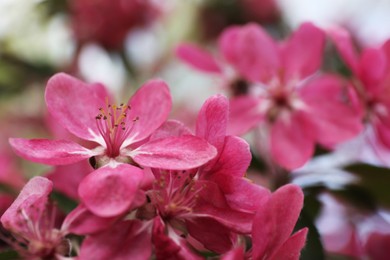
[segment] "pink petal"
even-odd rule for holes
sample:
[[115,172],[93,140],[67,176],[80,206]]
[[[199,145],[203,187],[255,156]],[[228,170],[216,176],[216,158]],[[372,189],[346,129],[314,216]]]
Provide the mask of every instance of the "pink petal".
[[221,254],[226,252],[230,250],[233,246],[233,242],[236,237],[230,230],[212,218],[201,217],[199,218],[194,218],[186,221],[186,226],[190,235],[200,242],[208,249],[217,253]]
[[377,49],[371,48],[373,49],[365,49],[361,56],[360,64],[359,73],[358,75],[360,79],[365,85],[365,90],[375,96],[382,95],[383,91],[381,82],[383,81],[388,74],[388,69],[390,65],[385,52],[381,49]]
[[358,73],[359,59],[358,54],[352,41],[351,36],[347,30],[343,28],[334,26],[326,31],[334,43],[342,58],[346,64],[352,71],[356,76]]
[[297,79],[305,78],[313,74],[320,68],[322,61],[322,57],[325,44],[325,33],[321,30],[310,23],[305,23],[300,26],[282,46],[281,53],[284,71],[284,75],[286,79],[294,78]]
[[[17,198],[1,217],[0,221],[5,228],[16,231],[20,230],[22,227],[20,223],[21,219],[21,214],[20,210],[23,210],[28,217],[34,222],[38,221],[39,213],[45,209],[49,194],[51,193],[53,185],[51,181],[43,177],[37,176],[30,179],[28,183],[24,186]],[[22,220],[22,226],[24,223]]]
[[316,128],[316,138],[319,143],[326,145],[333,145],[352,138],[362,131],[362,115],[351,106],[343,101],[345,94],[341,80],[339,78],[332,76],[322,76],[313,80],[301,89],[301,94],[302,98],[308,107],[311,119]]
[[176,56],[184,62],[201,71],[212,73],[221,73],[221,70],[217,62],[213,56],[204,50],[200,48],[195,45],[188,43],[181,43],[176,49]]
[[[178,259],[195,260],[199,260],[204,259],[198,256],[190,250],[188,245],[187,240],[183,239],[173,232],[168,235],[168,231],[161,218],[156,216],[153,221],[152,240],[155,249],[156,259]],[[169,236],[176,236],[172,237]]]
[[375,131],[381,143],[385,145],[386,147],[390,148],[390,128],[388,125],[379,123],[375,125]]
[[133,151],[130,151],[128,155],[132,157],[138,164],[146,167],[166,169],[177,170],[196,168],[206,163],[215,157],[217,153],[216,149],[201,138],[193,136],[182,136],[180,137],[171,137],[152,141],[145,144]]
[[[259,208],[262,203],[262,199],[268,199],[270,192],[266,189],[262,187],[251,182],[251,180],[244,178],[232,176],[225,174],[216,174],[211,180],[218,184],[218,185],[224,194],[226,200],[230,207],[236,210],[251,212],[255,212]],[[249,199],[251,198],[257,198],[255,199]]]
[[78,206],[67,215],[63,223],[61,230],[67,231],[69,233],[80,235],[86,235],[95,233],[100,232],[109,228],[114,223],[120,218],[116,217],[108,217],[104,218],[95,215],[86,208],[83,204],[79,204]]
[[260,123],[263,119],[263,115],[258,108],[260,100],[257,98],[249,96],[242,96],[230,100],[230,113],[229,118],[228,133],[232,135],[241,135],[246,133]]
[[[172,106],[171,96],[167,84],[161,80],[151,80],[147,82],[133,95],[128,104],[131,108],[127,115],[127,121],[128,127],[132,127],[132,131],[122,146],[125,147],[130,144],[140,141],[148,137],[166,121]],[[135,122],[133,121],[137,118]]]
[[277,260],[281,259],[286,260],[299,260],[300,258],[300,253],[305,244],[308,231],[308,228],[304,228],[298,231],[292,236],[281,246],[277,252],[270,257],[271,260]]
[[103,106],[106,98],[102,96],[105,94],[104,88],[99,84],[87,84],[73,77],[63,73],[58,73],[49,80],[46,88],[45,97],[46,103],[49,111],[58,123],[75,135],[81,138],[93,141],[96,141],[96,137],[99,133],[97,127],[95,118],[99,113],[99,108]]
[[239,177],[243,177],[248,168],[251,161],[252,156],[250,150],[249,144],[244,140],[238,137],[234,136],[226,136],[223,148],[220,152],[218,156],[218,160],[209,171],[205,173],[204,177],[207,178],[206,175],[210,175],[221,174]]
[[220,47],[226,59],[247,79],[251,81],[266,81],[272,78],[277,71],[279,64],[279,56],[276,44],[272,38],[259,25],[253,24],[249,24],[241,27],[235,27],[227,29],[222,35],[220,39]]
[[271,127],[271,153],[274,160],[282,166],[291,170],[300,167],[310,159],[314,151],[314,145],[313,126],[308,121],[305,115],[299,112],[295,112],[287,121],[279,118]]
[[202,188],[202,189],[197,200],[197,204],[194,208],[194,215],[200,217],[207,217],[212,218],[233,231],[241,233],[249,233],[252,226],[252,222],[254,215],[253,213],[244,212],[231,208],[228,204],[225,197],[220,188],[216,183],[209,181],[197,181],[197,186]]
[[264,205],[260,207],[253,221],[252,237],[253,247],[253,256],[255,259],[260,258],[266,255],[271,255],[278,250],[283,243],[289,238],[292,232],[298,218],[303,205],[303,192],[298,186],[291,184],[283,186],[273,193],[269,201],[264,201]]
[[84,177],[94,170],[93,169],[87,160],[86,160],[76,163],[70,165],[58,166],[51,172],[44,176],[53,182],[55,190],[60,192],[73,199],[78,199],[78,187]]
[[183,124],[182,122],[175,120],[168,120],[151,135],[149,139],[150,141],[169,137],[187,135],[193,135],[190,129]]
[[237,247],[228,252],[221,257],[221,260],[244,260],[244,249],[241,247]]
[[215,95],[214,97],[208,98],[202,107],[199,113],[196,124],[196,135],[204,139],[214,146],[220,152],[223,147],[226,134],[227,123],[229,111],[229,104],[227,98],[221,95]]
[[97,234],[86,237],[81,246],[80,254],[78,259],[83,260],[87,260],[91,259],[98,260],[104,260],[108,259],[113,260],[122,260],[124,259],[141,260],[149,259],[152,252],[150,230],[144,227],[143,221],[135,220],[130,220],[128,221],[123,221],[118,223],[108,230]]
[[71,141],[61,140],[35,139],[10,138],[9,141],[15,152],[17,154],[27,160],[33,161],[33,162],[46,164],[51,165],[60,165],[71,164],[93,156],[98,154],[94,152],[83,147],[78,144]]
[[143,177],[143,172],[140,168],[127,164],[120,164],[113,168],[109,166],[100,168],[88,175],[80,184],[78,189],[80,198],[87,208],[94,214],[101,217],[111,217],[120,215],[129,209],[135,197],[140,183]]

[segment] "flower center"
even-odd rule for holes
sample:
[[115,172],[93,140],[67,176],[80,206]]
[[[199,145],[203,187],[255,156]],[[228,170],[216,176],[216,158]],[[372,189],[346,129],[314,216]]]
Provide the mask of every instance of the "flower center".
[[99,113],[96,117],[96,121],[98,129],[106,144],[106,155],[112,158],[116,157],[120,154],[120,150],[121,146],[131,132],[134,126],[134,123],[140,118],[136,117],[131,120],[127,120],[127,113],[132,108],[128,105],[120,104],[119,106],[115,105],[109,104],[106,98],[106,106],[104,109],[103,107],[99,108]]

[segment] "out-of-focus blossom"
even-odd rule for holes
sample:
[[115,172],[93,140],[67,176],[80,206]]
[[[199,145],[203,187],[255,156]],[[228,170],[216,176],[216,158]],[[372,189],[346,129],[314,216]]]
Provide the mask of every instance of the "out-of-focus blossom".
[[276,21],[279,18],[280,14],[279,7],[277,1],[278,0],[239,0],[241,5],[244,10],[244,13],[248,20],[253,20],[267,23]]
[[[272,158],[278,163],[288,169],[293,169],[301,166],[310,159],[313,153],[315,143],[330,146],[354,137],[361,129],[359,114],[347,103],[349,94],[338,77],[331,75],[318,75],[318,71],[322,62],[322,57],[325,40],[324,32],[310,23],[304,24],[285,41],[280,43],[275,42],[260,26],[252,24],[241,27],[233,27],[225,30],[219,40],[219,48],[228,64],[234,68],[235,76],[229,80],[232,92],[236,97],[231,99],[231,113],[230,132],[241,135],[256,126],[268,132],[269,141],[263,140],[259,149],[266,152],[270,151]],[[227,79],[226,73],[220,63],[209,54],[191,45],[182,45],[178,50],[178,56],[200,70],[219,75]]]
[[70,254],[70,245],[69,240],[65,239],[66,231],[58,229],[55,222],[56,218],[56,208],[48,201],[48,197],[52,189],[52,183],[48,180],[42,177],[33,177],[22,190],[18,197],[2,216],[0,221],[4,228],[11,233],[3,233],[3,239],[16,249],[21,255],[27,259],[32,259],[47,258],[58,259],[62,256],[66,256]]
[[[390,97],[388,93],[390,89],[389,85],[390,79],[390,40],[379,48],[366,48],[358,52],[352,42],[350,34],[344,29],[335,27],[329,30],[329,33],[340,53],[344,61],[353,73],[353,78],[351,83],[354,87],[358,101],[364,114],[364,119],[366,124],[372,127],[374,131],[377,140],[382,143],[385,147],[390,148]],[[375,141],[371,144],[375,145]]]
[[139,0],[116,0],[112,1],[104,0],[69,0],[71,12],[72,25],[76,37],[81,43],[90,42],[97,42],[109,49],[118,49],[122,47],[126,36],[130,29],[139,26],[145,25],[155,19],[159,12],[156,5],[153,1],[147,0],[143,1]]

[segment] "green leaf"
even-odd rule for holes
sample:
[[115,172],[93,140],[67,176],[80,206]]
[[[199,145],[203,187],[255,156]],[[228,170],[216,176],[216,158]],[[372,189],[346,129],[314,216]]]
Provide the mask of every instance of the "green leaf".
[[18,251],[12,250],[8,250],[4,251],[1,251],[0,254],[0,259],[3,260],[19,260],[21,259],[17,252]]

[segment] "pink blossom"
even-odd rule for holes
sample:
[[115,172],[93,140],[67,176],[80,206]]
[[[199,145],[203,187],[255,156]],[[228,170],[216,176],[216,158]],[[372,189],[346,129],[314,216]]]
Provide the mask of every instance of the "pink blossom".
[[41,177],[34,177],[26,184],[17,198],[2,216],[0,221],[4,228],[10,232],[10,235],[5,235],[4,239],[17,249],[26,259],[49,258],[59,258],[70,253],[70,243],[64,237],[67,231],[57,229],[55,221],[56,219],[54,206],[48,202],[48,197],[52,189],[53,184],[45,178]]
[[[349,94],[343,81],[336,76],[330,75],[318,74],[322,60],[322,56],[325,40],[325,33],[310,23],[305,23],[286,40],[279,43],[275,42],[259,25],[251,24],[240,27],[236,26],[226,29],[219,38],[219,49],[223,56],[224,61],[232,67],[236,76],[231,77],[229,85],[232,89],[232,93],[237,95],[231,99],[230,132],[236,134],[242,134],[255,127],[260,131],[265,132],[269,138],[258,142],[260,151],[270,151],[272,159],[289,170],[301,166],[310,159],[313,154],[315,144],[319,143],[328,147],[351,138],[361,131],[360,115],[347,103]],[[226,78],[221,62],[205,52],[189,45],[182,45],[178,50],[179,57],[200,70],[211,72]],[[237,85],[241,89],[236,92]]]
[[390,98],[389,94],[390,66],[390,41],[388,41],[380,47],[374,48],[366,48],[358,51],[353,44],[351,37],[347,31],[341,28],[335,27],[329,30],[329,34],[341,55],[342,58],[352,73],[353,78],[351,83],[354,87],[358,101],[364,115],[364,121],[373,127],[376,137],[385,147],[390,148]]
[[171,97],[167,86],[162,80],[151,80],[141,87],[134,95],[127,104],[115,105],[109,103],[106,91],[102,85],[98,84],[88,85],[70,76],[61,73],[54,76],[49,80],[46,90],[45,97],[49,112],[67,130],[80,138],[96,143],[95,147],[91,149],[86,148],[72,141],[62,140],[30,139],[11,138],[10,142],[17,154],[31,161],[53,165],[71,164],[91,157],[95,158],[98,167],[109,164],[113,159],[117,162],[134,163],[144,166],[173,169],[193,168],[203,164],[215,156],[215,149],[199,138],[191,136],[184,136],[180,138],[163,139],[146,142],[148,137],[165,121],[171,108]]
[[[249,165],[251,157],[248,144],[239,138],[231,136],[226,136],[226,131],[228,116],[228,100],[219,94],[207,100],[200,111],[198,117],[196,131],[197,135],[204,138],[217,148],[218,154],[215,158],[200,168],[184,171],[169,171],[153,169],[156,181],[152,189],[146,192],[150,202],[139,213],[139,217],[148,218],[156,216],[165,224],[154,223],[165,231],[154,235],[155,247],[161,243],[166,243],[170,245],[165,251],[161,250],[160,254],[165,255],[176,254],[178,258],[182,253],[188,257],[194,257],[188,249],[188,245],[193,243],[189,241],[190,236],[207,249],[219,253],[223,253],[231,249],[237,239],[237,232],[243,234],[250,232],[255,211],[261,203],[262,198],[268,196],[268,191],[249,182],[244,176],[246,170]],[[188,134],[189,130],[177,122],[169,121],[150,138],[173,134],[178,136]],[[180,238],[181,233],[187,241]],[[256,200],[249,199],[256,197]]]
[[158,14],[157,7],[150,1],[127,0],[129,1],[117,0],[112,1],[104,0],[71,0],[70,2],[71,20],[75,36],[81,42],[95,41],[110,49],[117,49],[121,48],[127,34],[129,30],[137,26],[141,26],[150,22],[156,18]]

